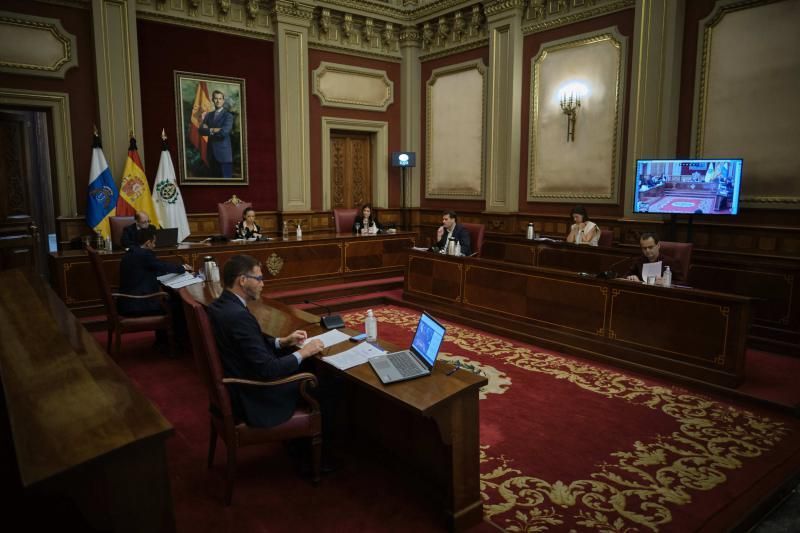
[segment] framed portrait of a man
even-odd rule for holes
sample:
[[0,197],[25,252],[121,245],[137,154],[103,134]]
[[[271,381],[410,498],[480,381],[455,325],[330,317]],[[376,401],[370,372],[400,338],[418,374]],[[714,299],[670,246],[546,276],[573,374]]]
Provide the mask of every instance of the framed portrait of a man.
[[245,99],[245,79],[175,71],[175,84],[180,184],[185,185],[244,185],[248,184]]

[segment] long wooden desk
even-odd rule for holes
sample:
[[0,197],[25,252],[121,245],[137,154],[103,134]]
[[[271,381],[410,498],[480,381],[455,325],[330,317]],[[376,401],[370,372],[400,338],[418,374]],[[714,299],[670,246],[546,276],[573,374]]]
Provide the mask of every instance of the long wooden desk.
[[[164,441],[173,433],[173,428],[148,399],[143,396],[47,285],[37,278],[17,270],[0,271],[0,371],[7,410],[21,481],[31,496],[55,494],[72,502],[82,513],[90,526],[97,530],[118,532],[173,531],[175,526]],[[42,514],[52,509],[42,508]]]
[[[489,381],[484,377],[461,370],[449,376],[445,372],[453,367],[438,361],[431,376],[384,386],[369,365],[363,364],[341,373],[356,389],[357,397],[365,399],[347,406],[350,416],[368,416],[378,410],[378,417],[357,425],[371,432],[375,438],[390,436],[381,443],[413,459],[421,474],[420,484],[430,476],[440,489],[434,493],[442,498],[448,526],[451,530],[463,530],[482,521],[482,503],[480,495],[479,448],[479,419],[478,390]],[[265,299],[258,302],[250,302],[248,306],[259,321],[262,331],[273,336],[283,336],[298,328],[305,329],[312,335],[321,333],[318,316]],[[222,293],[218,283],[202,283],[183,288],[202,304],[207,305]],[[325,355],[332,355],[353,347],[352,343],[345,342],[329,348]],[[394,346],[381,342],[386,349],[395,350]],[[392,408],[400,408],[396,418]],[[332,371],[339,372],[333,366],[328,366]]]
[[[407,250],[414,245],[414,234],[410,232],[362,236],[326,234],[309,236],[299,240],[292,236],[287,240],[277,239],[265,242],[181,244],[176,248],[157,249],[156,254],[163,260],[190,264],[196,269],[200,268],[206,255],[211,255],[221,269],[227,259],[236,254],[249,254],[261,261],[265,278],[265,291],[288,287],[301,287],[305,284],[315,285],[402,275],[405,268]],[[77,250],[49,254],[51,282],[57,293],[71,309],[83,313],[100,309],[101,302],[93,272],[85,251]],[[118,286],[119,266],[124,251],[104,254],[104,267],[110,283]]]
[[610,361],[630,367],[644,367],[668,374],[682,376],[735,388],[743,379],[745,343],[750,317],[750,300],[745,297],[693,289],[667,288],[620,280],[601,280],[567,271],[526,266],[477,258],[459,258],[424,252],[410,252],[404,297],[457,317],[463,317],[493,329],[543,345]]
[[[732,253],[706,253],[694,250],[687,283],[693,287],[710,291],[731,293],[752,298],[752,321],[749,337],[750,344],[772,351],[800,355],[800,260],[775,257],[756,257]],[[626,272],[632,260],[640,254],[639,248],[630,246],[610,247],[579,246],[562,242],[529,241],[519,236],[493,236],[484,242],[480,257],[519,264],[594,273],[612,269],[622,273]]]

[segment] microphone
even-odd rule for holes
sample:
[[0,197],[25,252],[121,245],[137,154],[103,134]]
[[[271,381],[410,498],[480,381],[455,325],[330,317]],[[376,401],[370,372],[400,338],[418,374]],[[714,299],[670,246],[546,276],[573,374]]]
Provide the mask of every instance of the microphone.
[[326,316],[320,317],[320,325],[328,330],[346,327],[345,324],[340,315],[331,315],[331,311],[329,307],[316,302],[305,299],[304,303],[313,305],[326,310],[327,314]]
[[613,270],[613,268],[627,261],[631,261],[634,258],[626,256],[615,262],[610,265],[610,267],[606,270],[597,274],[595,278],[602,279],[613,279],[618,277],[617,272]]

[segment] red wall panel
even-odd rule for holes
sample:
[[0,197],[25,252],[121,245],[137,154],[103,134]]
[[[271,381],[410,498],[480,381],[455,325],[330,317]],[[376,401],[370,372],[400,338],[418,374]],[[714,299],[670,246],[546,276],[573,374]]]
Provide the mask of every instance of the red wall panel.
[[246,112],[249,186],[182,185],[181,189],[188,213],[216,212],[216,204],[227,199],[233,194],[252,203],[257,210],[268,211],[277,209],[275,98],[272,42],[147,21],[138,21],[138,35],[146,172],[152,185],[159,161],[161,129],[166,128],[169,143],[177,169],[176,99],[174,85],[174,71],[179,70],[202,74],[243,78],[246,84]]
[[[96,93],[91,12],[87,9],[80,9],[23,0],[3,0],[2,9],[10,11],[51,18],[59,19],[65,30],[76,37],[77,47],[78,67],[70,69],[64,79],[22,75],[2,74],[2,87],[22,90],[41,91],[65,93],[69,95],[69,109],[75,173],[75,190],[78,213],[85,214],[87,190],[90,168],[93,125],[99,124]],[[62,216],[71,216],[75,213],[56,213]],[[59,193],[54,188],[54,195]]]
[[[309,49],[309,71],[310,159],[312,208],[319,211],[322,207],[322,170],[321,166],[322,142],[322,117],[335,117],[362,120],[385,121],[389,123],[389,152],[404,150],[401,144],[401,116],[400,112],[401,90],[401,68],[399,63],[384,61],[313,49]],[[390,80],[394,83],[394,101],[383,111],[356,110],[332,107],[323,107],[318,97],[311,93],[313,78],[312,73],[323,61],[327,62],[385,71]],[[400,191],[400,169],[389,167],[389,207],[399,207],[401,202]]]
[[624,36],[628,37],[628,56],[626,64],[626,81],[619,139],[622,144],[620,167],[620,174],[618,182],[620,201],[618,205],[600,205],[592,204],[587,207],[591,215],[608,216],[620,216],[624,214],[624,203],[628,186],[624,183],[628,125],[627,121],[629,114],[627,110],[630,92],[632,58],[635,45],[633,41],[634,19],[634,9],[626,10],[547,31],[526,36],[523,42],[523,75],[520,166],[519,212],[551,214],[564,213],[565,222],[569,217],[569,212],[573,204],[563,204],[547,202],[530,202],[526,201],[529,166],[529,131],[531,114],[530,103],[531,61],[538,53],[542,44],[552,41],[595,31],[609,27],[615,27]]
[[426,101],[427,83],[435,69],[477,59],[482,59],[485,66],[489,67],[489,48],[487,46],[423,62],[421,66],[420,95],[420,111],[421,142],[420,153],[417,158],[417,167],[415,171],[420,173],[421,201],[421,207],[431,209],[448,209],[470,211],[483,211],[485,204],[485,200],[459,200],[425,199],[425,192],[426,188],[425,181],[425,174],[427,137],[426,130],[427,100]]

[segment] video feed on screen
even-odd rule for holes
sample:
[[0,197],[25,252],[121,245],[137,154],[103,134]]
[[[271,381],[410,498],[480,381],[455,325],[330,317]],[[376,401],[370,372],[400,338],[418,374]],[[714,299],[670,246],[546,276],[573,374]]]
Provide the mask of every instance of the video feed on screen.
[[741,181],[742,159],[685,159],[683,160],[637,160],[637,171],[635,183],[634,211],[638,213],[662,213],[673,214],[734,215],[738,213],[739,194]]

